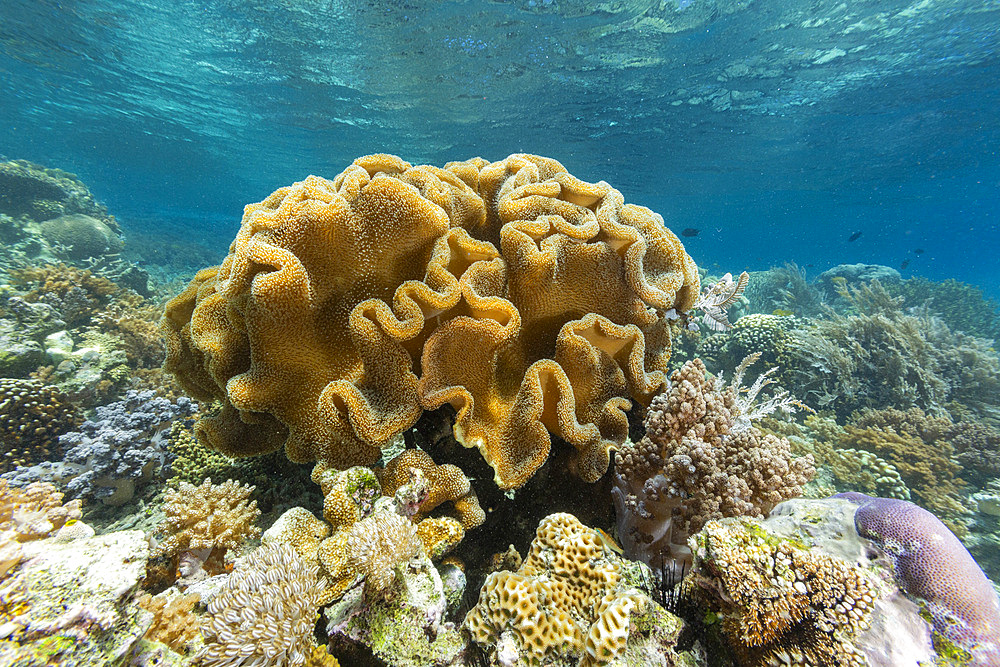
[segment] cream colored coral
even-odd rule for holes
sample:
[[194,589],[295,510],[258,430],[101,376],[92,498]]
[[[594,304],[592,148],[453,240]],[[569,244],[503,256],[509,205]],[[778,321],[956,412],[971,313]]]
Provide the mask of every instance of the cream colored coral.
[[630,633],[630,619],[633,613],[642,613],[651,602],[647,596],[633,589],[622,590],[620,583],[620,566],[598,533],[580,523],[572,514],[559,513],[547,516],[539,525],[528,555],[517,572],[501,571],[489,575],[481,590],[478,602],[465,618],[464,625],[477,643],[489,646],[513,643],[518,652],[518,659],[528,664],[547,664],[562,656],[576,656],[581,666],[606,664],[623,651]]
[[48,537],[57,531],[70,520],[79,520],[82,514],[80,500],[74,500],[62,504],[63,495],[53,484],[46,482],[34,482],[23,488],[10,487],[6,480],[0,480],[0,532],[12,531],[18,541],[23,542]]
[[200,657],[207,667],[236,667],[240,666],[295,667],[304,665],[311,659],[315,646],[313,632],[325,583],[318,575],[319,566],[306,564],[288,544],[272,544],[262,546],[239,561],[219,593],[208,605],[209,619],[201,626],[206,645]]
[[477,159],[440,168],[409,164],[389,154],[362,157],[331,181],[313,176],[246,207],[241,228],[220,268],[199,273],[186,291],[168,304],[162,326],[168,342],[167,367],[195,397],[221,399],[224,408],[195,427],[200,439],[221,452],[236,456],[255,455],[283,444],[292,461],[324,461],[337,469],[375,463],[383,445],[412,425],[423,411],[450,403],[458,412],[454,433],[464,445],[478,448],[496,472],[496,482],[507,489],[522,485],[547,460],[551,432],[576,447],[575,471],[592,482],[607,470],[610,451],[627,438],[626,412],[633,399],[645,404],[664,383],[671,338],[665,311],[690,309],[699,290],[697,269],[681,244],[652,210],[625,204],[621,194],[604,182],[589,184],[572,177],[556,160],[518,153],[494,164]]
[[398,514],[389,502],[380,503],[372,514],[353,525],[348,531],[345,544],[348,557],[348,568],[361,574],[365,580],[366,590],[373,594],[381,594],[389,588],[395,579],[396,568],[420,552],[422,546],[413,523],[407,518]]
[[402,486],[410,482],[410,469],[414,468],[421,471],[427,479],[428,495],[413,518],[418,521],[446,502],[451,502],[456,517],[466,530],[480,526],[485,520],[485,514],[471,485],[469,480],[459,467],[451,464],[437,465],[426,451],[415,449],[406,449],[388,462],[379,475],[384,495],[392,495]]
[[192,611],[201,597],[197,594],[180,594],[172,595],[162,594],[155,596],[145,594],[138,599],[139,606],[153,614],[153,623],[146,632],[145,638],[165,644],[178,653],[184,654],[200,632],[200,620]]
[[199,487],[182,481],[176,489],[167,489],[164,507],[166,518],[159,529],[167,535],[157,546],[155,553],[160,556],[177,554],[186,551],[215,549],[221,552],[237,547],[245,540],[260,535],[260,530],[255,523],[260,514],[255,501],[248,499],[255,487],[241,485],[232,479],[215,486],[208,477]]

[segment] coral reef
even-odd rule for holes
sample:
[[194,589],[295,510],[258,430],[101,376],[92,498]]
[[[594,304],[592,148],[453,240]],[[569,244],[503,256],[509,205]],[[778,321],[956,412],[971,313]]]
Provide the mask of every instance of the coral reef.
[[927,313],[908,314],[901,310],[901,298],[892,298],[878,281],[844,292],[857,314],[843,315],[831,310],[827,316],[795,331],[789,349],[792,362],[789,369],[794,379],[790,384],[799,395],[817,407],[834,410],[842,420],[861,408],[893,407],[900,409],[915,407],[937,414],[943,414],[949,401],[958,401],[986,417],[996,408],[996,396],[1000,388],[1000,360],[988,341],[952,331],[946,322]]
[[3,475],[12,485],[23,486],[33,481],[58,482],[72,497],[100,499],[105,505],[120,505],[131,500],[138,486],[149,481],[169,461],[165,444],[165,433],[174,419],[193,414],[198,407],[184,396],[174,402],[158,397],[151,391],[140,392],[129,391],[121,401],[97,408],[94,418],[86,421],[76,430],[60,436],[60,442],[65,451],[64,460],[18,468]]
[[180,556],[184,577],[189,579],[203,568],[208,574],[218,574],[222,569],[227,551],[236,547],[246,540],[261,535],[255,523],[260,514],[254,501],[248,499],[254,487],[243,486],[232,479],[216,486],[207,478],[198,488],[182,481],[175,489],[167,489],[164,499],[165,520],[158,531],[166,536],[156,546],[153,556]]
[[777,409],[791,411],[797,405],[782,392],[757,407],[752,403],[767,379],[767,372],[747,391],[740,386],[746,364],[741,364],[729,385],[707,374],[703,362],[693,359],[670,376],[670,390],[654,398],[646,418],[647,435],[640,442],[623,446],[616,459],[614,498],[618,523],[618,534],[627,555],[656,566],[682,567],[690,560],[686,539],[710,519],[738,516],[764,516],[778,502],[796,496],[815,472],[811,456],[793,458],[787,439],[763,434],[750,421]]
[[[582,666],[607,664],[624,652],[627,643],[640,641],[643,627],[649,628],[653,623],[639,622],[640,618],[656,612],[654,603],[642,592],[627,585],[620,562],[596,531],[581,524],[572,514],[558,513],[546,517],[539,525],[527,557],[516,572],[502,571],[489,574],[481,590],[478,601],[463,621],[474,641],[487,647],[496,664],[553,664],[562,657],[574,658]],[[672,646],[659,646],[661,652]]]
[[904,297],[904,306],[926,308],[949,324],[950,328],[973,336],[1000,341],[1000,305],[993,299],[987,298],[980,289],[968,284],[952,279],[937,282],[921,277],[915,277],[903,281],[896,285],[887,285],[887,291],[892,294]]
[[304,563],[289,545],[271,544],[262,546],[239,561],[220,591],[208,605],[209,618],[201,625],[205,646],[200,655],[201,662],[208,667],[234,667],[246,664],[264,664],[274,667],[297,667],[307,664],[316,647],[313,634],[324,584],[319,575],[317,565]]
[[81,514],[81,502],[76,499],[63,504],[63,494],[52,484],[35,482],[22,489],[10,487],[6,480],[0,480],[0,533],[7,533],[20,542],[41,539],[51,536],[69,522],[79,521]]
[[0,474],[21,466],[25,466],[57,457],[59,453],[58,437],[80,425],[80,415],[75,406],[56,388],[31,380],[0,378],[0,438],[4,444],[4,449],[0,462]]
[[73,260],[78,260],[121,251],[122,243],[115,231],[102,221],[89,215],[76,213],[47,220],[40,224],[41,233],[52,248],[59,254]]
[[994,665],[1000,663],[1000,599],[981,569],[956,536],[930,512],[912,503],[896,499],[875,498],[854,492],[840,495],[858,505],[855,517],[857,532],[882,547],[892,561],[896,579],[901,589],[918,600],[932,620],[936,633],[969,654],[973,665]]
[[394,495],[396,491],[410,481],[410,468],[419,469],[428,482],[428,495],[413,518],[418,522],[446,502],[452,503],[452,512],[465,530],[481,526],[485,519],[485,515],[467,477],[458,467],[450,464],[437,465],[430,455],[421,450],[407,449],[389,461],[381,472],[376,470],[384,495]]
[[721,630],[738,659],[738,664],[748,666],[786,663],[862,667],[869,665],[863,653],[853,642],[854,637],[868,627],[877,588],[876,580],[863,568],[834,557],[804,549],[791,540],[781,539],[762,530],[759,523],[747,518],[712,520],[693,538],[694,568],[684,581],[685,593],[698,599],[721,618]]
[[145,593],[138,601],[140,607],[152,613],[153,621],[145,635],[145,639],[159,642],[168,646],[175,652],[183,654],[188,652],[189,647],[200,634],[200,621],[192,611],[199,600],[199,594],[178,594],[172,595],[162,594],[155,597]]
[[[339,468],[376,462],[381,446],[415,423],[422,410],[449,404],[456,408],[455,435],[462,444],[480,449],[503,488],[520,487],[547,460],[551,431],[577,448],[576,468],[583,479],[594,482],[607,468],[610,450],[626,439],[629,398],[645,404],[663,383],[671,340],[665,311],[691,308],[700,286],[694,264],[657,214],[625,203],[620,193],[604,183],[588,184],[573,178],[556,160],[517,154],[495,164],[479,159],[438,167],[414,167],[391,155],[362,157],[332,181],[311,177],[246,208],[243,225],[221,267],[200,272],[185,291],[168,304],[163,326],[168,346],[166,366],[197,399],[221,399],[227,408],[198,425],[198,436],[222,453],[248,457],[283,446],[292,461],[320,460]],[[467,364],[470,353],[483,362]]]

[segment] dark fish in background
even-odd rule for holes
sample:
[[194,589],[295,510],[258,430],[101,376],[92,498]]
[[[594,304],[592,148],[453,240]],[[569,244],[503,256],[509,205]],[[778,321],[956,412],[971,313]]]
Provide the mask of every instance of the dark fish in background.
[[695,237],[700,233],[700,229],[694,228],[686,228],[680,233],[684,237]]
[[905,270],[908,266],[910,264],[910,260],[908,259],[904,259],[906,260],[903,260],[900,266],[900,270]]
[[856,231],[848,238],[848,242],[853,242],[860,238],[862,234],[862,231]]
[[919,255],[923,254],[924,253],[924,249],[920,248],[917,248],[913,250],[914,254]]

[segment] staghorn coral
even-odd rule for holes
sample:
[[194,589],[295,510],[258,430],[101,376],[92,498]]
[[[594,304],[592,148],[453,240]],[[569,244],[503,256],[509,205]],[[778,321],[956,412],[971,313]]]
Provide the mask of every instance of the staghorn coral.
[[895,576],[900,588],[920,601],[933,623],[936,633],[969,654],[972,665],[995,665],[1000,663],[1000,599],[983,572],[956,536],[933,514],[912,503],[896,499],[874,498],[857,492],[838,495],[856,503],[855,523],[859,534],[877,543],[891,559]]
[[80,520],[81,514],[81,500],[74,500],[62,504],[63,494],[52,484],[39,482],[31,483],[22,489],[9,487],[7,480],[0,480],[0,533],[11,531],[15,540],[22,542],[45,538],[55,533],[66,524]]
[[254,501],[248,499],[255,487],[242,486],[232,479],[214,486],[209,477],[198,487],[181,481],[176,489],[168,489],[165,495],[164,509],[166,516],[158,531],[166,535],[155,548],[154,557],[181,557],[182,568],[184,576],[190,576],[203,565],[214,574],[221,570],[226,552],[238,546],[247,539],[261,535],[255,523],[260,514]]
[[[454,434],[467,447],[477,447],[496,472],[496,483],[505,488],[519,487],[547,460],[552,432],[577,448],[576,468],[583,479],[594,482],[607,468],[610,450],[626,439],[629,398],[645,404],[663,383],[671,343],[666,310],[689,310],[699,290],[697,271],[678,240],[649,209],[625,204],[620,193],[604,183],[588,184],[573,178],[556,160],[517,154],[495,164],[476,159],[440,168],[410,165],[391,155],[362,157],[332,181],[311,177],[246,208],[241,230],[220,268],[201,271],[182,294],[168,304],[162,326],[167,339],[167,367],[196,398],[223,400],[223,412],[198,424],[198,436],[217,450],[235,456],[252,456],[282,445],[292,461],[321,460],[336,468],[375,463],[382,445],[414,424],[422,411],[450,404],[458,411]],[[483,363],[466,363],[471,354]]]
[[[642,616],[654,604],[646,595],[625,585],[621,573],[621,565],[596,531],[585,526],[570,514],[559,513],[548,516],[540,522],[527,557],[516,572],[502,571],[490,574],[483,586],[477,603],[467,615],[463,623],[476,643],[490,647],[500,664],[553,664],[561,657],[576,657],[581,666],[606,664],[622,652],[635,626],[633,616]],[[502,659],[498,653],[508,652]]]
[[814,553],[791,540],[774,535],[756,521],[744,517],[709,521],[693,539],[694,567],[681,586],[684,593],[721,618],[721,630],[742,666],[790,664],[824,665],[831,667],[865,667],[869,664],[863,651],[853,644],[857,635],[869,626],[874,600],[879,594],[878,582],[862,566],[822,553]]
[[21,466],[25,466],[57,457],[59,453],[58,437],[78,426],[81,420],[78,411],[56,388],[31,380],[0,378],[0,438],[4,444],[3,453],[0,457],[0,474]]
[[729,387],[707,373],[701,359],[687,362],[670,376],[670,389],[653,400],[646,418],[647,435],[640,442],[624,446],[616,459],[614,497],[620,538],[627,555],[653,565],[681,568],[689,561],[687,538],[710,519],[739,516],[763,517],[776,503],[801,494],[801,488],[815,473],[812,456],[792,457],[788,440],[771,434],[764,434],[749,422],[770,410],[794,407],[782,393],[755,407],[752,399],[767,380],[766,372],[749,390],[739,387],[746,365],[742,363]]
[[209,667],[237,667],[266,664],[270,667],[296,667],[314,663],[316,649],[313,633],[324,584],[318,573],[318,565],[303,562],[289,545],[271,544],[262,546],[238,562],[220,592],[208,605],[209,618],[201,626],[206,646],[200,655],[201,663]]
[[422,502],[414,519],[419,522],[444,503],[451,502],[454,515],[466,530],[480,526],[485,520],[485,515],[469,480],[458,467],[450,464],[437,465],[425,451],[414,449],[407,449],[389,461],[383,470],[377,472],[384,495],[392,495],[411,480],[410,468],[415,468],[421,471],[427,480],[428,488],[428,497]]
[[197,593],[167,596],[163,594],[154,597],[149,594],[142,595],[138,600],[138,606],[153,614],[153,623],[146,632],[145,639],[160,642],[170,647],[175,652],[183,654],[187,653],[190,644],[196,639],[200,632],[200,621],[193,611],[200,598]]

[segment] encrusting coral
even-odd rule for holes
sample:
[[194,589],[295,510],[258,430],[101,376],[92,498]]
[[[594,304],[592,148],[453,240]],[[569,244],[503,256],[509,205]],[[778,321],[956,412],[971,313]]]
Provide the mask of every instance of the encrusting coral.
[[62,504],[63,495],[53,484],[42,482],[34,482],[23,488],[11,488],[6,480],[0,480],[0,534],[10,531],[16,541],[22,542],[48,537],[68,523],[79,520],[82,514],[80,500],[75,500]]
[[556,513],[540,521],[527,557],[516,572],[502,571],[489,574],[481,590],[478,602],[467,615],[464,622],[474,641],[497,652],[508,651],[500,664],[554,664],[560,656],[577,657],[581,666],[607,664],[624,649],[634,625],[632,616],[645,614],[654,603],[644,594],[623,584],[620,565],[597,531],[582,524],[572,514]]
[[767,384],[770,371],[762,375],[749,390],[740,387],[744,370],[757,356],[750,356],[740,365],[729,385],[708,374],[700,358],[687,362],[670,376],[670,389],[653,400],[646,418],[647,435],[639,442],[623,447],[616,459],[614,498],[620,539],[627,555],[655,566],[680,568],[690,561],[687,539],[711,519],[740,516],[764,517],[775,504],[801,494],[802,487],[815,473],[812,456],[793,457],[788,439],[759,431],[750,421],[777,410],[788,412],[802,406],[782,392],[755,406],[754,401],[761,388]]
[[855,523],[859,534],[873,541],[883,549],[891,561],[896,580],[900,588],[919,601],[940,636],[967,653],[968,664],[985,667],[1000,664],[1000,599],[980,567],[955,535],[932,513],[912,503],[896,499],[876,498],[856,493],[846,493],[839,496],[856,503]]
[[864,567],[825,554],[813,552],[789,540],[771,534],[757,522],[745,517],[711,521],[692,540],[694,548],[694,568],[683,582],[683,593],[696,599],[710,611],[721,616],[721,628],[740,664],[746,666],[790,664],[821,665],[832,667],[864,667],[869,664],[863,652],[852,643],[856,635],[867,628],[878,589],[877,583]]
[[146,632],[145,638],[163,643],[178,653],[186,653],[191,642],[195,640],[200,630],[200,621],[192,611],[201,597],[197,594],[181,594],[170,596],[163,594],[154,597],[149,594],[145,594],[138,599],[139,606],[153,614],[153,623]]
[[162,326],[167,339],[167,367],[194,397],[223,401],[223,412],[198,424],[198,436],[217,450],[233,456],[253,456],[283,446],[292,461],[323,461],[338,469],[375,463],[384,444],[415,423],[422,411],[450,404],[456,409],[455,435],[464,446],[477,447],[495,471],[497,484],[505,488],[521,487],[548,458],[551,432],[577,448],[576,470],[584,480],[594,481],[608,469],[609,452],[627,438],[629,398],[645,405],[663,384],[671,345],[667,310],[686,311],[700,290],[696,267],[678,240],[649,209],[625,204],[622,195],[605,183],[589,184],[574,178],[555,160],[519,153],[495,164],[478,159],[437,167],[413,166],[391,155],[361,157],[332,181],[312,176],[246,207],[242,227],[221,267],[200,272],[183,293],[168,304]]

